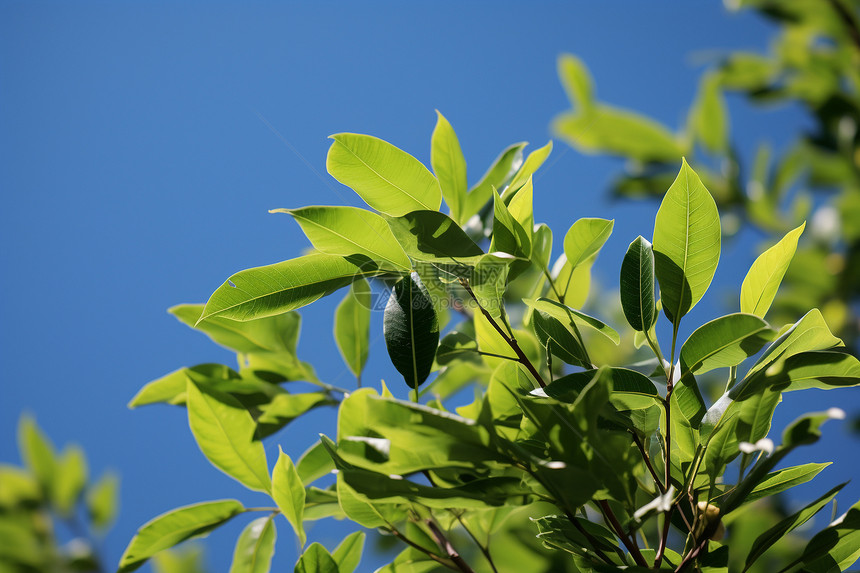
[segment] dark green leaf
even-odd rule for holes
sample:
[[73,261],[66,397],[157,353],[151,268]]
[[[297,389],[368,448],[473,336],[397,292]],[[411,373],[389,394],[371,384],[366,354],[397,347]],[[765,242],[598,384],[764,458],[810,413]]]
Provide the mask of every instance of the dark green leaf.
[[654,257],[651,243],[640,236],[629,245],[621,266],[620,287],[622,308],[629,324],[637,331],[646,332],[655,324],[657,316],[655,304],[654,281]]
[[385,310],[383,330],[389,355],[395,367],[403,376],[408,386],[416,388],[425,381],[431,370],[439,340],[439,330],[435,312],[426,290],[416,274],[412,274],[403,278],[395,285]]
[[[648,408],[661,402],[658,392],[653,382],[645,376],[635,371],[622,368],[609,368],[603,373],[611,377],[613,384],[613,391],[609,401],[620,410],[634,410]],[[544,389],[536,390],[532,393],[537,395],[541,393],[560,401],[572,404],[581,392],[598,373],[598,369],[593,369],[566,375],[553,381]]]
[[826,528],[814,536],[807,545],[798,561],[803,564],[803,569],[812,573],[828,573],[838,571],[843,571],[852,566],[860,556],[860,501],[851,507],[848,512],[835,520]]
[[449,216],[436,211],[419,210],[411,212],[399,217],[390,217],[386,220],[400,245],[411,258],[416,261],[435,263],[450,263],[474,264],[476,258],[484,253]]

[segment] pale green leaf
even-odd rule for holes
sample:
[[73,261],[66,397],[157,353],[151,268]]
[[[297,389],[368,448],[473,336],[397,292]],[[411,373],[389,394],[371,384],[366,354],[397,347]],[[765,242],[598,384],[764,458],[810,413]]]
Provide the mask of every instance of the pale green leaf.
[[715,273],[719,259],[721,234],[719,214],[714,200],[697,175],[684,160],[678,176],[665,195],[656,217],[653,242],[656,276],[660,285],[660,292],[664,312],[677,328],[678,322],[704,295]]
[[385,219],[373,212],[363,209],[347,206],[310,206],[297,209],[273,209],[269,213],[287,213],[293,217],[316,249],[320,252],[338,256],[363,255],[373,260],[386,263],[395,269],[404,270],[411,270],[411,262],[395,240]]
[[330,473],[335,467],[333,462],[322,443],[318,441],[303,453],[296,464],[296,470],[301,479],[303,485],[307,486],[317,479]]
[[783,278],[796,251],[798,240],[805,227],[805,222],[784,236],[779,242],[760,255],[753,264],[743,281],[741,288],[740,301],[741,311],[764,317],[771,305]]
[[239,375],[227,366],[220,364],[203,364],[190,368],[183,368],[172,372],[147,384],[133,397],[127,406],[131,408],[158,403],[165,403],[175,405],[181,405],[185,403],[187,382],[189,375],[196,374],[195,379],[214,381],[220,380],[229,381],[239,380]]
[[294,573],[340,573],[337,563],[328,551],[320,544],[315,542],[308,547],[300,557],[294,569]]
[[754,355],[769,341],[773,339],[775,332],[764,320],[752,314],[736,313],[714,319],[694,331],[682,346],[680,355],[682,371],[702,374],[716,368],[736,366],[748,357]]
[[202,386],[189,379],[187,385],[187,407],[190,428],[201,451],[214,466],[252,490],[268,493],[271,489],[265,452],[262,443],[254,440],[256,424],[248,411],[233,397],[225,393]]
[[279,447],[279,456],[272,475],[272,496],[282,513],[290,523],[298,536],[301,547],[306,543],[306,537],[303,526],[303,516],[306,498],[306,494],[303,483],[292,461]]
[[94,527],[101,530],[107,529],[113,522],[118,514],[119,506],[119,477],[111,472],[106,472],[91,486],[86,491],[86,502],[87,512]]
[[477,184],[472,187],[466,197],[464,209],[462,215],[464,219],[475,215],[486,204],[492,199],[493,189],[503,189],[523,164],[522,151],[527,144],[523,141],[507,147],[494,161]]
[[360,279],[354,282],[344,298],[335,311],[334,324],[334,336],[339,350],[345,362],[355,376],[359,379],[367,360],[370,342],[370,327],[371,293],[370,287],[366,280]]
[[557,71],[562,85],[565,90],[570,101],[575,109],[587,113],[594,100],[594,89],[591,76],[585,64],[578,58],[571,54],[562,54],[557,61]]
[[50,496],[53,492],[57,463],[54,447],[50,440],[40,429],[33,418],[25,414],[20,417],[17,433],[19,450],[23,463],[35,477],[43,492]]
[[295,355],[301,324],[301,316],[296,312],[290,312],[246,322],[241,322],[220,317],[210,317],[204,322],[198,322],[204,310],[205,304],[182,304],[169,308],[168,312],[188,326],[202,332],[215,342],[238,353],[248,354],[255,353],[279,353]]
[[138,531],[129,544],[120,560],[118,573],[127,573],[137,569],[156,553],[174,546],[189,538],[204,535],[245,510],[237,500],[221,500],[190,505],[167,512],[144,524]]
[[356,531],[348,536],[338,545],[333,553],[333,557],[338,565],[339,573],[353,573],[360,563],[366,536],[363,531]]
[[[516,192],[527,182],[546,160],[551,152],[553,147],[552,141],[549,141],[546,145],[531,152],[518,170],[509,184],[509,190]],[[508,195],[506,191],[505,195],[506,199]]]
[[465,222],[461,216],[467,191],[467,174],[466,163],[456,134],[453,128],[446,118],[437,110],[437,122],[431,138],[431,165],[441,188],[442,195],[449,207],[452,219],[461,224]]
[[689,124],[693,136],[697,138],[710,153],[724,153],[728,150],[729,142],[729,118],[726,103],[721,88],[718,76],[714,74],[705,74],[700,82],[699,90],[690,112]]
[[75,444],[67,447],[57,459],[56,472],[53,488],[53,498],[56,509],[62,516],[68,516],[72,514],[88,479],[88,469],[85,455],[82,449]]
[[356,257],[347,258],[324,254],[311,254],[271,265],[243,270],[233,275],[213,293],[207,303],[198,323],[215,316],[244,321],[276,315],[307,305],[351,283],[359,277],[375,276],[381,272],[378,264],[366,258]]
[[439,210],[442,196],[439,183],[429,170],[414,157],[387,142],[372,136],[348,133],[342,133],[330,136],[334,141],[329,150],[326,163],[328,172],[338,181],[354,190],[375,210],[393,216],[401,216],[411,211],[423,209]]
[[269,573],[271,565],[271,561],[275,551],[276,529],[273,520],[274,515],[258,518],[247,525],[238,538],[235,548],[230,573]]
[[587,261],[593,260],[611,234],[614,224],[614,220],[608,220],[597,218],[583,218],[576,221],[570,228],[564,238],[564,252],[568,262],[574,269]]
[[809,463],[780,470],[771,473],[753,489],[747,497],[747,502],[751,502],[759,498],[770,496],[798,485],[808,482],[816,476],[825,468],[832,463]]

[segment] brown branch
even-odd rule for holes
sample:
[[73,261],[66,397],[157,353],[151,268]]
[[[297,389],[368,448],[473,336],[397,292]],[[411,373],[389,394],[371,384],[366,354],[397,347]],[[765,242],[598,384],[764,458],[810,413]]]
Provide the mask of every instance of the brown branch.
[[390,527],[386,529],[400,540],[417,550],[427,555],[431,559],[444,566],[455,571],[460,571],[454,564],[423,547],[406,537],[394,527]]
[[462,573],[475,573],[474,571],[459,554],[444,534],[432,519],[428,519],[425,521],[439,546],[447,553],[447,557],[457,566]]
[[642,456],[644,462],[661,494],[665,494],[666,490],[665,487],[657,475],[652,465],[649,457],[639,437],[635,432],[631,432],[634,441]]
[[598,503],[603,511],[608,522],[628,551],[633,557],[638,566],[648,567],[648,563],[644,558],[636,544],[630,540],[629,536],[624,532],[623,528],[611,509],[607,501],[599,499]]

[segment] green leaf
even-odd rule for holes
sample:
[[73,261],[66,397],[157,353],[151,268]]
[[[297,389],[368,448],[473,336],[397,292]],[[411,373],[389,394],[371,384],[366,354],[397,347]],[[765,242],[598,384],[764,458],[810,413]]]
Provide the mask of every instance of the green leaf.
[[271,488],[265,451],[261,442],[254,440],[256,425],[248,411],[233,397],[225,393],[202,386],[189,379],[187,386],[187,407],[190,428],[201,451],[214,466],[252,490],[269,493]]
[[748,570],[753,563],[772,546],[783,537],[809,520],[834,498],[837,493],[848,483],[846,482],[835,487],[814,501],[808,504],[798,511],[778,523],[763,533],[755,540],[749,553],[746,558],[744,571]]
[[853,356],[844,352],[832,351],[815,351],[799,353],[786,359],[780,371],[769,376],[770,380],[783,391],[791,391],[811,388],[826,389],[855,386],[860,385],[860,361]]
[[[267,424],[276,425],[278,429],[314,408],[327,405],[336,405],[337,401],[328,394],[320,392],[289,394],[291,393],[281,392],[271,398],[269,402],[258,406],[261,413],[257,419],[257,424]],[[260,437],[260,430],[258,429],[256,437]]]
[[524,141],[512,145],[503,150],[488,169],[479,182],[472,187],[466,197],[464,209],[462,215],[465,220],[474,215],[487,203],[492,199],[493,189],[504,189],[523,163],[522,150],[527,145]]
[[653,242],[656,276],[659,282],[664,311],[671,322],[677,327],[677,323],[704,295],[715,273],[719,258],[721,233],[719,215],[714,200],[697,175],[683,159],[681,171],[664,197],[656,217]]
[[275,551],[276,529],[273,520],[274,514],[267,517],[258,518],[247,525],[238,538],[234,552],[230,573],[269,573],[271,565],[271,561]]
[[299,559],[294,570],[295,573],[340,573],[337,562],[325,548],[320,544],[315,542],[306,549]]
[[477,354],[478,348],[477,342],[474,337],[463,332],[455,331],[451,331],[441,339],[436,354],[436,361],[438,365],[443,366],[448,364],[456,360],[471,360],[476,362],[480,362],[480,356]]
[[827,527],[815,535],[808,543],[801,556],[795,563],[799,562],[803,564],[803,569],[812,573],[828,573],[836,571],[843,571],[855,563],[860,555],[860,501],[851,507],[848,512],[835,520]]
[[761,498],[770,496],[807,482],[812,479],[831,463],[808,463],[801,465],[783,469],[771,473],[755,487],[747,497],[747,503],[751,502]]
[[[187,382],[189,376],[194,375],[196,380],[220,381],[218,380],[233,381],[239,380],[239,375],[227,366],[220,364],[204,364],[189,368],[183,368],[170,373],[145,385],[134,397],[127,406],[131,408],[158,403],[165,403],[175,405],[181,405],[185,403]],[[246,324],[238,322],[234,324]]]
[[271,265],[247,269],[234,274],[210,296],[198,324],[212,317],[219,316],[239,321],[246,321],[280,314],[309,304],[351,283],[358,278],[374,276],[381,272],[376,262],[356,257],[347,258],[326,254],[311,254]]
[[694,331],[682,346],[680,356],[682,372],[704,373],[717,368],[736,366],[746,359],[759,351],[776,334],[767,323],[757,316],[750,314],[736,313],[714,319]]
[[543,346],[552,354],[569,364],[580,366],[587,368],[591,366],[590,359],[584,347],[568,321],[563,322],[558,318],[540,309],[535,309],[532,319],[532,324],[536,335]]
[[306,493],[302,480],[291,459],[279,447],[279,456],[273,471],[272,480],[272,496],[282,513],[290,523],[298,536],[302,548],[307,540],[303,527],[303,516],[306,499]]
[[367,360],[369,350],[371,294],[370,287],[366,280],[360,279],[353,283],[347,294],[336,310],[334,320],[334,336],[339,350],[347,365],[355,376],[360,379],[361,374]]
[[527,258],[529,253],[531,230],[527,230],[515,219],[502,199],[494,189],[493,193],[494,203],[494,213],[492,237],[490,251],[507,253],[512,256]]
[[220,500],[191,505],[173,510],[159,516],[143,525],[132,539],[120,560],[118,573],[125,573],[136,570],[155,554],[190,538],[204,535],[221,525],[236,515],[244,511],[242,504],[235,500]]
[[204,310],[204,304],[181,304],[167,310],[184,324],[202,332],[215,342],[238,353],[262,353],[271,352],[295,354],[301,322],[301,317],[296,311],[247,322],[240,322],[219,317],[212,317],[201,323],[197,324]]
[[389,355],[396,369],[400,372],[408,386],[415,389],[426,380],[432,367],[439,338],[439,330],[435,312],[426,290],[417,275],[413,273],[403,278],[395,284],[384,313],[383,331]]
[[[613,391],[610,397],[610,401],[618,410],[632,410],[648,408],[661,402],[658,392],[653,382],[643,374],[635,371],[623,368],[608,368],[603,373],[611,377],[613,385]],[[542,389],[535,390],[531,394],[539,396],[543,394],[559,401],[572,404],[584,389],[598,373],[598,369],[592,369],[566,375],[555,380]]]
[[431,165],[439,182],[443,196],[450,209],[451,216],[459,225],[465,222],[461,216],[468,187],[466,163],[456,133],[446,118],[437,110],[437,122],[431,138]]
[[564,238],[564,252],[568,262],[573,269],[595,257],[611,234],[614,224],[614,220],[608,220],[597,218],[583,218],[576,221],[570,228]]
[[753,264],[743,281],[741,288],[740,303],[741,311],[764,317],[771,305],[781,282],[788,268],[796,250],[799,238],[805,227],[805,222],[784,236],[778,243],[760,255]]
[[[518,170],[509,184],[509,190],[516,192],[527,183],[527,182],[546,160],[551,152],[553,147],[552,141],[549,141],[546,145],[531,152]],[[506,191],[505,195],[507,199],[508,194]]]
[[594,101],[594,88],[590,74],[583,62],[572,54],[562,54],[557,60],[557,69],[559,77],[568,97],[574,108],[587,113]]
[[319,478],[330,473],[335,467],[333,462],[322,443],[318,441],[304,452],[299,459],[296,465],[296,469],[301,479],[303,485],[307,486],[314,481]]
[[119,477],[111,472],[106,472],[92,486],[87,489],[86,498],[87,513],[94,527],[101,530],[106,530],[114,521],[118,512],[119,504]]
[[155,573],[205,573],[203,551],[202,547],[192,544],[184,544],[181,549],[165,550],[155,554],[152,558],[152,568]]
[[384,218],[368,210],[346,206],[310,206],[298,209],[277,209],[268,211],[272,213],[287,213],[293,217],[316,249],[323,253],[342,256],[363,255],[375,261],[384,261],[394,268],[407,271],[411,269],[411,262],[395,240],[393,235]]
[[72,514],[88,479],[88,470],[85,455],[82,449],[75,444],[66,448],[57,461],[53,493],[54,504],[60,515],[67,516]]
[[483,255],[483,250],[471,240],[461,228],[448,215],[435,211],[420,210],[411,212],[399,217],[389,217],[387,221],[397,241],[412,260],[435,263],[473,263],[475,258]]
[[689,125],[692,133],[710,153],[727,153],[729,145],[729,120],[726,103],[721,88],[719,78],[716,74],[711,73],[703,76],[699,86],[699,91],[690,111]]
[[560,114],[554,118],[551,128],[554,134],[579,151],[587,154],[606,153],[643,161],[675,161],[684,154],[684,149],[679,143],[675,135],[664,126],[650,118],[608,105],[595,102],[586,108]]
[[640,236],[629,245],[621,266],[620,283],[620,289],[622,308],[628,322],[636,331],[647,332],[656,322],[657,317],[654,288],[654,257],[651,243]]
[[615,330],[598,319],[554,301],[546,298],[540,298],[536,300],[528,299],[524,299],[523,303],[534,309],[545,313],[556,318],[564,324],[568,328],[573,330],[579,327],[594,331],[600,334],[617,345],[620,344],[620,336]]
[[336,548],[332,555],[338,566],[339,573],[352,573],[359,565],[361,558],[365,541],[366,535],[363,531],[356,531],[345,538]]
[[441,204],[442,195],[439,183],[430,171],[414,157],[387,142],[372,136],[348,133],[343,133],[330,136],[334,141],[329,150],[326,163],[327,171],[341,183],[355,190],[368,205],[380,212],[397,217],[418,209],[438,210]]
[[57,466],[55,450],[50,440],[42,432],[33,418],[25,414],[19,420],[17,435],[20,454],[24,464],[35,477],[43,492],[49,496],[53,495],[53,490]]
[[[504,296],[509,274],[511,260],[494,255],[490,254],[480,257],[474,268],[470,281],[470,285],[479,304],[495,318],[500,318],[504,313]],[[466,301],[467,306],[470,301]]]

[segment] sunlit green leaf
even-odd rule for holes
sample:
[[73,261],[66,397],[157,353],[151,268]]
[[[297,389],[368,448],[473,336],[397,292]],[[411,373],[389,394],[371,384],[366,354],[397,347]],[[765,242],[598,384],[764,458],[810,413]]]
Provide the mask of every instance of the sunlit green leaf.
[[467,218],[476,214],[486,204],[492,199],[493,189],[500,190],[504,188],[523,164],[522,151],[527,144],[523,141],[512,145],[503,150],[490,166],[479,182],[472,187],[466,197],[463,213],[463,218]]
[[379,215],[367,210],[345,206],[311,206],[298,209],[276,209],[269,212],[281,212],[289,214],[298,222],[305,234],[317,250],[323,253],[342,256],[363,255],[377,261],[383,262],[396,269],[407,270],[412,268],[409,259],[396,242],[386,221]]
[[615,221],[597,218],[583,218],[576,221],[570,228],[564,238],[564,252],[571,267],[575,268],[595,257],[611,234]]
[[431,370],[439,340],[439,330],[435,312],[426,290],[416,274],[412,274],[401,279],[394,287],[385,310],[384,317],[383,331],[389,355],[395,367],[403,376],[408,386],[416,388],[425,381]]
[[[613,380],[613,391],[609,401],[619,410],[628,410],[648,408],[660,402],[659,395],[653,382],[645,376],[635,371],[622,368],[610,368],[606,372]],[[579,394],[598,373],[598,369],[592,369],[566,375],[555,380],[543,389],[531,392],[536,395],[544,394],[562,402],[573,403]]]
[[657,315],[655,303],[654,281],[654,257],[651,243],[639,235],[629,246],[621,265],[620,284],[620,289],[622,308],[628,322],[636,331],[647,332],[656,321]]
[[338,348],[346,363],[355,376],[359,378],[366,363],[369,351],[371,296],[370,287],[366,280],[360,279],[353,283],[347,294],[336,310],[334,320],[334,335]]
[[235,548],[230,573],[269,573],[271,561],[275,551],[276,529],[273,520],[274,515],[258,518],[247,525],[238,538]]
[[324,254],[312,254],[271,265],[247,269],[233,275],[211,295],[198,322],[217,316],[240,321],[244,321],[271,316],[302,307],[351,283],[359,277],[375,276],[381,272],[377,263],[365,258],[355,257],[347,258]]
[[219,317],[212,317],[198,324],[199,319],[203,312],[205,304],[183,304],[172,307],[167,311],[183,323],[204,333],[217,343],[239,353],[263,353],[267,352],[295,354],[302,317],[296,312],[290,312],[252,321],[242,322]]
[[54,447],[38,426],[33,418],[26,414],[20,417],[17,433],[19,450],[23,462],[36,478],[43,492],[50,496],[53,492],[57,463]]
[[330,136],[334,141],[329,150],[326,163],[327,170],[335,179],[356,191],[368,205],[380,212],[396,217],[418,209],[438,210],[442,196],[439,183],[429,170],[415,158],[387,142],[372,136],[348,133],[342,133]]
[[829,573],[835,571],[843,571],[852,565],[860,556],[860,502],[853,505],[846,513],[835,520],[826,528],[815,535],[807,545],[799,559],[792,564],[799,562],[803,564],[803,570],[813,573]]
[[442,195],[449,207],[452,219],[461,224],[464,222],[461,216],[467,191],[467,174],[466,163],[456,133],[446,118],[437,109],[437,122],[431,138],[431,165],[441,188]]
[[501,197],[494,190],[493,194],[494,204],[493,229],[490,252],[502,252],[514,256],[527,257],[529,252],[531,230],[526,230],[513,216]]
[[700,82],[699,91],[691,108],[689,122],[692,133],[710,153],[723,153],[727,151],[729,143],[729,118],[726,103],[721,88],[718,76],[711,74],[706,74]]
[[[513,191],[517,191],[527,183],[546,160],[551,152],[553,147],[552,141],[549,141],[546,145],[530,153],[525,160],[514,176],[509,185],[509,189]],[[507,192],[504,196],[507,197]]]
[[776,244],[760,255],[752,265],[741,286],[740,303],[742,312],[764,317],[771,305],[783,278],[796,251],[798,240],[805,227],[805,223],[790,232]]
[[138,531],[129,544],[120,560],[119,573],[125,573],[136,570],[157,552],[172,547],[189,538],[204,535],[245,510],[237,500],[221,500],[190,505],[167,512],[144,524]]
[[707,323],[695,330],[683,345],[680,354],[682,371],[702,374],[716,368],[736,366],[748,357],[758,352],[771,339],[775,333],[766,322],[757,316],[750,314],[737,313],[718,318]]
[[389,217],[387,221],[398,243],[413,260],[434,263],[454,263],[473,264],[476,257],[482,256],[483,252],[449,216],[436,211],[419,210],[411,212],[399,217]]
[[330,473],[334,469],[334,464],[327,452],[322,443],[318,441],[303,453],[296,464],[296,469],[304,485],[307,486],[314,481],[319,478]]
[[194,372],[196,380],[238,380],[239,376],[235,371],[221,364],[203,364],[190,368],[183,368],[170,373],[145,385],[128,404],[129,408],[158,403],[164,403],[176,405],[185,404],[187,382],[190,373]]
[[88,469],[85,455],[82,449],[74,444],[66,448],[58,458],[56,467],[57,471],[54,482],[53,493],[54,504],[61,515],[68,516],[72,513],[88,479]]
[[664,312],[675,325],[704,295],[715,273],[720,254],[721,227],[715,202],[695,172],[684,160],[678,176],[666,194],[656,216],[653,243],[656,276],[660,285],[660,291]]
[[792,356],[785,360],[780,371],[773,374],[769,377],[773,384],[778,386],[784,391],[792,391],[810,388],[827,389],[854,386],[860,385],[860,361],[853,356],[844,352],[832,351],[816,351],[814,352],[804,352]]
[[589,331],[593,331],[602,335],[617,345],[620,343],[620,336],[615,330],[598,319],[554,301],[546,298],[542,298],[535,300],[528,299],[522,300],[525,304],[535,309],[554,317],[570,328],[583,328]]
[[360,563],[366,535],[363,531],[358,531],[349,535],[337,546],[332,555],[338,566],[339,573],[353,573]]
[[279,448],[279,456],[272,474],[272,496],[282,513],[290,523],[298,536],[302,547],[306,541],[306,537],[303,527],[303,517],[306,495],[303,483],[291,459]]
[[587,68],[580,59],[571,54],[562,54],[557,61],[557,67],[558,75],[570,101],[576,109],[587,113],[594,100],[594,90],[591,77]]
[[294,573],[340,573],[337,563],[325,547],[320,544],[315,542],[308,547],[300,557],[294,569]]
[[97,528],[103,530],[108,528],[115,520],[119,507],[119,477],[111,472],[106,472],[93,485],[88,488],[86,495],[86,502],[87,512],[93,525]]
[[265,452],[262,443],[254,440],[256,425],[248,411],[233,396],[199,385],[189,378],[187,388],[187,407],[190,428],[201,451],[213,465],[250,489],[267,493],[271,491],[271,486]]
[[747,502],[751,502],[757,499],[775,494],[801,484],[808,482],[812,479],[831,463],[809,463],[798,466],[783,469],[771,473],[753,489],[747,497]]

